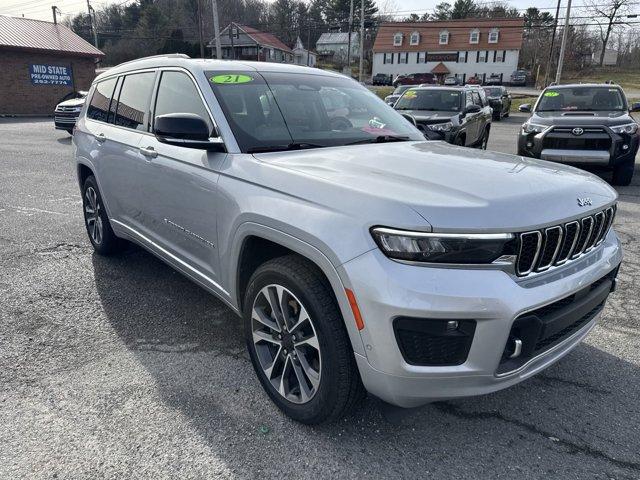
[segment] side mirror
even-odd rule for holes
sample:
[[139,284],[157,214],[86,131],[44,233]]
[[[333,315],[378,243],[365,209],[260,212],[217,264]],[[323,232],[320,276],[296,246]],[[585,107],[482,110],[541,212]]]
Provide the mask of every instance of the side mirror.
[[523,104],[519,106],[518,110],[521,112],[530,113],[531,111],[531,105],[529,104]]
[[630,112],[639,112],[640,110],[640,102],[635,102],[631,105]]
[[414,117],[411,115],[403,113],[401,113],[402,116],[414,126],[417,127],[417,123]]
[[464,109],[463,114],[467,115],[465,114],[477,113],[481,111],[481,107],[478,105],[474,104],[468,106]]
[[189,113],[173,113],[155,117],[154,126],[154,133],[159,142],[179,146],[190,148],[198,148],[202,149],[224,151],[224,145],[221,138],[217,137],[217,132],[210,133],[208,125],[203,118],[197,115]]

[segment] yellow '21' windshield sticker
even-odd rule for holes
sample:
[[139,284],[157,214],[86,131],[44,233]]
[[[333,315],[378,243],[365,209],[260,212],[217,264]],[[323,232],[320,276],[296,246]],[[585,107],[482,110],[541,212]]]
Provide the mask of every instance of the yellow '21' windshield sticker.
[[554,91],[548,91],[550,92],[545,92],[544,95],[546,97],[554,97],[559,96],[559,93]]

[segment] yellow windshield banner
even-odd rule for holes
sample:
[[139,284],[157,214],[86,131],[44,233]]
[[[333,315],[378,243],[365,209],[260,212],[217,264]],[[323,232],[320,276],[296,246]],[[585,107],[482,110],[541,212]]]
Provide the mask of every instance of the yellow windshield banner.
[[210,78],[210,82],[218,84],[242,84],[247,83],[253,81],[253,77],[248,75],[240,74],[224,74],[222,75],[216,75]]

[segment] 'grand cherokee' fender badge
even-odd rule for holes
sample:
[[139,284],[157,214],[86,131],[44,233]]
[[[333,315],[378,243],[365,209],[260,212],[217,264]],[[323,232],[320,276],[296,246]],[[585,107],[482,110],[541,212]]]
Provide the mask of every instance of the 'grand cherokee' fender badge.
[[592,201],[591,198],[587,197],[579,198],[581,197],[577,198],[578,205],[581,207],[586,206],[590,206],[592,205]]

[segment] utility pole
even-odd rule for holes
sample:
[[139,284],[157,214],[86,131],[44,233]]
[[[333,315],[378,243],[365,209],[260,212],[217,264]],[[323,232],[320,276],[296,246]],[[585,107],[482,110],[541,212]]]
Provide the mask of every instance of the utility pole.
[[360,54],[359,63],[359,81],[362,82],[363,80],[363,69],[364,47],[364,22],[365,10],[364,6],[365,4],[365,0],[361,0],[360,36],[359,43],[360,41],[359,50]]
[[229,26],[229,35],[231,46],[231,57],[234,61],[236,58],[234,43],[234,24],[232,21]]
[[57,25],[57,21],[56,12],[57,8],[56,6],[52,6],[53,20],[54,25]]
[[216,58],[220,60],[222,59],[222,53],[220,37],[219,22],[217,4],[217,0],[211,0],[213,17],[213,22],[215,43],[216,53]]
[[[352,28],[353,24],[354,6],[354,0],[350,0],[350,13],[348,23],[348,39],[347,60],[347,64],[350,71],[351,65],[351,46]],[[349,70],[349,76],[351,73]]]
[[201,0],[196,0],[197,8],[198,33],[199,37],[200,51],[200,58],[205,58],[204,44],[202,16]]
[[[98,47],[97,26],[95,20],[95,11],[91,5],[90,4],[90,0],[87,0],[87,5],[88,9],[90,26],[93,32],[94,41],[94,45],[97,49]],[[93,14],[93,19],[92,16],[92,12]]]
[[310,66],[310,48],[311,28],[311,24],[308,25],[307,45],[307,66]]
[[549,73],[552,67],[553,57],[553,53],[557,28],[560,8],[562,0],[558,0],[557,5],[556,13],[552,35],[551,44],[549,53],[549,57],[546,69],[545,68],[544,89],[547,86]]
[[567,8],[566,12],[565,19],[563,34],[561,45],[557,71],[555,80],[556,84],[560,84],[561,75],[562,71],[565,50],[568,34],[570,18],[571,0],[568,0]]

